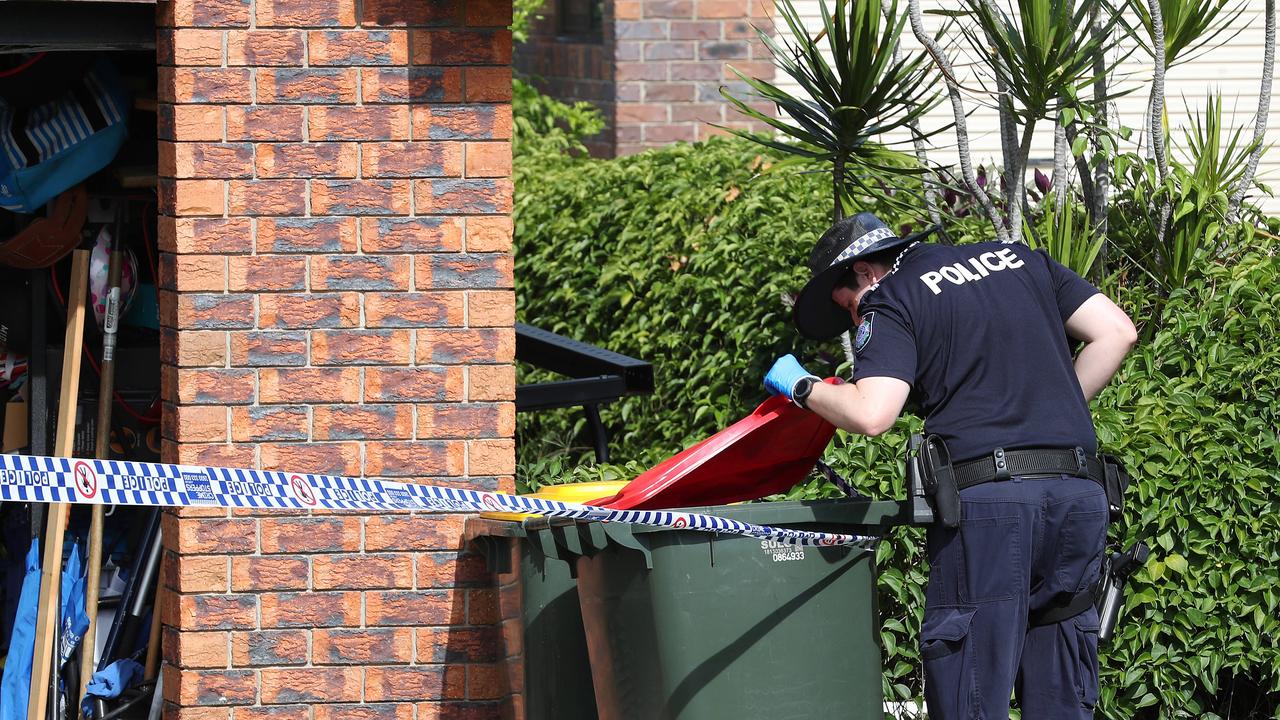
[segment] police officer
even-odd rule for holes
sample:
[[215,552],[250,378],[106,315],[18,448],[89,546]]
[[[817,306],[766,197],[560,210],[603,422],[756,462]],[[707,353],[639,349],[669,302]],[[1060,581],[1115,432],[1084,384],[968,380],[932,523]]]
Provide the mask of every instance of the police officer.
[[[874,436],[891,428],[910,395],[920,408],[927,434],[947,449],[959,489],[959,526],[948,528],[935,521],[927,533],[930,571],[920,643],[925,672],[925,694],[930,720],[1008,718],[1011,694],[1017,694],[1025,719],[1090,718],[1097,698],[1097,615],[1088,592],[1098,577],[1108,515],[1088,403],[1109,381],[1136,340],[1135,327],[1122,310],[1083,279],[1042,252],[1017,244],[984,243],[956,246],[923,243],[920,237],[901,238],[871,213],[860,213],[837,223],[820,238],[808,262],[813,274],[797,301],[794,319],[804,336],[827,339],[855,326],[853,381],[838,385],[820,383],[791,354],[778,359],[766,377],[765,386],[848,431]],[[1072,359],[1071,339],[1083,344]]]

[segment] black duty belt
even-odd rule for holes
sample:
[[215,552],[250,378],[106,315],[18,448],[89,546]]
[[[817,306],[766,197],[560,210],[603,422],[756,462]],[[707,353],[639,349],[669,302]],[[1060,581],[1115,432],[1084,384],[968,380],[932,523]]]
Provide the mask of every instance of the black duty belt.
[[1073,449],[1042,449],[1008,450],[997,448],[989,455],[972,460],[953,464],[953,470],[958,489],[963,489],[988,482],[1006,480],[1016,476],[1045,475],[1068,475],[1091,479],[1105,487],[1106,479],[1104,465],[1101,460],[1078,447]]

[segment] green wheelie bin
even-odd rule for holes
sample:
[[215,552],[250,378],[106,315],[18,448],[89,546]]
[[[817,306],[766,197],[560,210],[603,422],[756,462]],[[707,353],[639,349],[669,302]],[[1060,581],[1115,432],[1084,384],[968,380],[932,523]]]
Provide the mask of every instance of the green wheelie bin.
[[[599,717],[614,720],[866,719],[883,717],[880,644],[874,548],[796,546],[753,537],[615,523],[544,523],[537,534],[554,536],[555,551],[574,560]],[[837,501],[759,503],[683,509],[762,525],[878,536],[891,526],[912,523],[912,501],[841,500]]]
[[598,720],[576,583],[569,567],[555,548],[542,546],[551,536],[527,533],[521,522],[473,517],[467,519],[464,534],[473,547],[483,553],[496,581],[502,622],[496,657],[504,666],[505,678],[515,709],[515,717],[525,720]]
[[[549,533],[530,528],[546,527],[545,518],[509,513],[488,513],[466,519],[464,534],[466,540],[485,555],[487,564],[497,583],[502,623],[498,650],[514,706],[514,716],[520,720],[597,720],[590,667],[573,569]],[[625,482],[595,482],[545,487],[531,497],[568,502],[578,502],[611,495],[623,487]]]

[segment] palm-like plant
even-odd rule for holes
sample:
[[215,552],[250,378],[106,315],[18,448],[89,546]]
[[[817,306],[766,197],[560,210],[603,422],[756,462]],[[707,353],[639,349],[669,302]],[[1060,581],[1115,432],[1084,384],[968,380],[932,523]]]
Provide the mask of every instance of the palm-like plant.
[[1264,24],[1265,41],[1261,84],[1255,121],[1253,140],[1254,146],[1247,163],[1246,171],[1239,181],[1230,199],[1228,218],[1234,221],[1237,217],[1245,195],[1250,189],[1263,148],[1263,141],[1266,131],[1270,106],[1275,56],[1276,29],[1275,0],[1266,0]]
[[[1257,145],[1258,140],[1246,140],[1243,128],[1226,129],[1223,122],[1221,96],[1211,94],[1203,115],[1191,114],[1191,125],[1185,132],[1183,161],[1171,157],[1169,176],[1160,178],[1150,163],[1134,155],[1121,156],[1117,162],[1117,173],[1130,172],[1134,187],[1133,204],[1124,213],[1128,218],[1128,233],[1140,248],[1150,248],[1149,254],[1134,259],[1167,291],[1181,287],[1197,265],[1217,256],[1228,247],[1238,225],[1232,221],[1229,194],[1247,176],[1250,158]],[[1149,211],[1157,207],[1169,207],[1168,217]]]
[[1117,13],[1108,13],[1108,25],[1100,35],[1090,32],[1092,3],[1081,3],[1078,8],[1069,0],[1018,0],[1016,20],[990,0],[965,0],[975,24],[968,27],[964,36],[976,53],[989,59],[992,72],[1002,79],[1012,100],[1015,119],[1025,126],[1048,116],[1051,110],[1066,102],[1068,107],[1078,104],[1077,97],[1092,84],[1095,73],[1093,66],[1097,46],[1115,43],[1106,37],[1122,16]]
[[1246,174],[1250,157],[1258,141],[1247,141],[1243,135],[1243,128],[1236,128],[1227,135],[1224,131],[1221,95],[1211,93],[1203,116],[1191,114],[1191,126],[1185,133],[1185,165],[1178,167],[1178,183],[1182,186],[1173,211],[1170,228],[1162,251],[1166,275],[1173,287],[1181,287],[1199,253],[1214,254],[1221,246],[1220,234],[1227,228],[1230,211],[1228,196]]
[[1243,139],[1243,128],[1234,128],[1227,137],[1224,126],[1222,96],[1217,93],[1210,93],[1203,116],[1186,111],[1190,117],[1190,127],[1184,132],[1186,149],[1184,155],[1187,167],[1192,173],[1197,185],[1213,188],[1215,193],[1221,193],[1234,186],[1244,174],[1248,157],[1254,149],[1254,144]]
[[[938,102],[939,94],[931,90],[929,67],[920,54],[895,63],[893,54],[907,18],[898,14],[896,0],[883,7],[873,0],[838,0],[832,13],[824,0],[819,0],[823,29],[812,39],[791,0],[776,0],[776,13],[790,29],[792,39],[776,38],[757,29],[758,35],[772,53],[774,64],[803,90],[796,96],[767,81],[747,76],[733,68],[734,73],[753,90],[750,98],[737,97],[722,88],[724,97],[744,115],[766,123],[781,133],[781,137],[763,136],[731,128],[730,132],[794,155],[832,163],[833,221],[844,217],[844,206],[852,187],[879,196],[878,188],[866,183],[854,170],[863,166],[896,174],[919,171],[909,154],[896,152],[875,141],[879,135],[903,128],[910,128]],[[764,100],[777,106],[778,116],[767,115],[748,104],[748,100]]]
[[1059,203],[1051,196],[1045,198],[1043,203],[1044,213],[1033,227],[1029,222],[1025,228],[1029,246],[1035,249],[1044,249],[1054,258],[1084,278],[1093,277],[1106,238],[1099,228],[1092,223],[1084,206],[1073,203]]
[[[1184,55],[1185,50],[1197,48],[1204,52],[1215,47],[1214,41],[1229,30],[1246,7],[1243,0],[1230,7],[1230,0],[1158,0],[1159,20],[1163,27],[1164,61],[1166,68],[1192,59],[1198,55]],[[1150,38],[1154,37],[1153,10],[1141,2],[1132,2],[1130,6],[1146,30],[1145,36],[1140,34],[1134,36],[1145,51],[1151,52]],[[1238,28],[1228,36],[1222,37],[1222,42],[1227,42],[1244,28]]]
[[[1150,148],[1161,182],[1169,176],[1167,141],[1164,122],[1165,100],[1164,94],[1165,76],[1169,68],[1194,57],[1185,54],[1188,49],[1198,48],[1203,52],[1215,48],[1214,41],[1224,35],[1244,10],[1245,4],[1242,0],[1233,7],[1228,7],[1230,0],[1130,0],[1129,6],[1140,19],[1143,31],[1128,33],[1152,57],[1155,64],[1145,126],[1149,135]],[[1166,206],[1160,209],[1160,221],[1157,231],[1161,244],[1164,240],[1170,208]],[[1269,96],[1270,68],[1264,74],[1264,95]],[[1273,23],[1273,3],[1268,0],[1268,22]],[[1222,38],[1221,43],[1227,42],[1240,31]],[[1271,34],[1267,47],[1273,47],[1274,39]]]
[[[997,238],[1002,242],[1009,242],[1009,234],[982,182],[974,172],[969,143],[965,108],[960,86],[952,64],[943,47],[938,41],[939,37],[932,37],[925,30],[920,0],[908,0],[908,14],[914,35],[923,46],[942,76],[952,108],[960,170],[960,178],[965,189],[975,198],[994,228]],[[1007,100],[1002,97],[1001,104],[1002,114],[1001,131],[1002,141],[1007,149],[1012,132],[1011,128],[1012,118],[1003,112]]]
[[[1117,43],[1114,31],[1122,16],[1110,8],[1104,0],[1076,5],[1072,0],[1018,0],[1016,13],[1007,12],[991,0],[965,0],[965,9],[972,22],[962,28],[969,47],[995,77],[1003,125],[1010,127],[1021,126],[1021,135],[1016,144],[1006,142],[1005,167],[1006,209],[1013,239],[1018,239],[1025,196],[1025,169],[1037,121],[1049,119],[1066,126],[1093,116],[1090,104],[1095,107],[1116,97],[1104,94],[1087,102],[1081,99],[1101,75],[1105,76],[1122,57],[1099,63],[1099,58],[1108,56]],[[1065,171],[1054,174],[1065,179]],[[1076,149],[1082,149],[1083,136]],[[1097,5],[1106,8],[1099,14]],[[1065,139],[1065,130],[1057,135]]]

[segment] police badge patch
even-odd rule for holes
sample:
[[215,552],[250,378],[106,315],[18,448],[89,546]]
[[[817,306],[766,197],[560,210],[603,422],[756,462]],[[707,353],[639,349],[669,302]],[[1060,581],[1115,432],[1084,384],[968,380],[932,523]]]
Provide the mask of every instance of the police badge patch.
[[874,312],[866,313],[856,331],[854,342],[854,348],[855,354],[861,354],[871,339],[873,327]]

